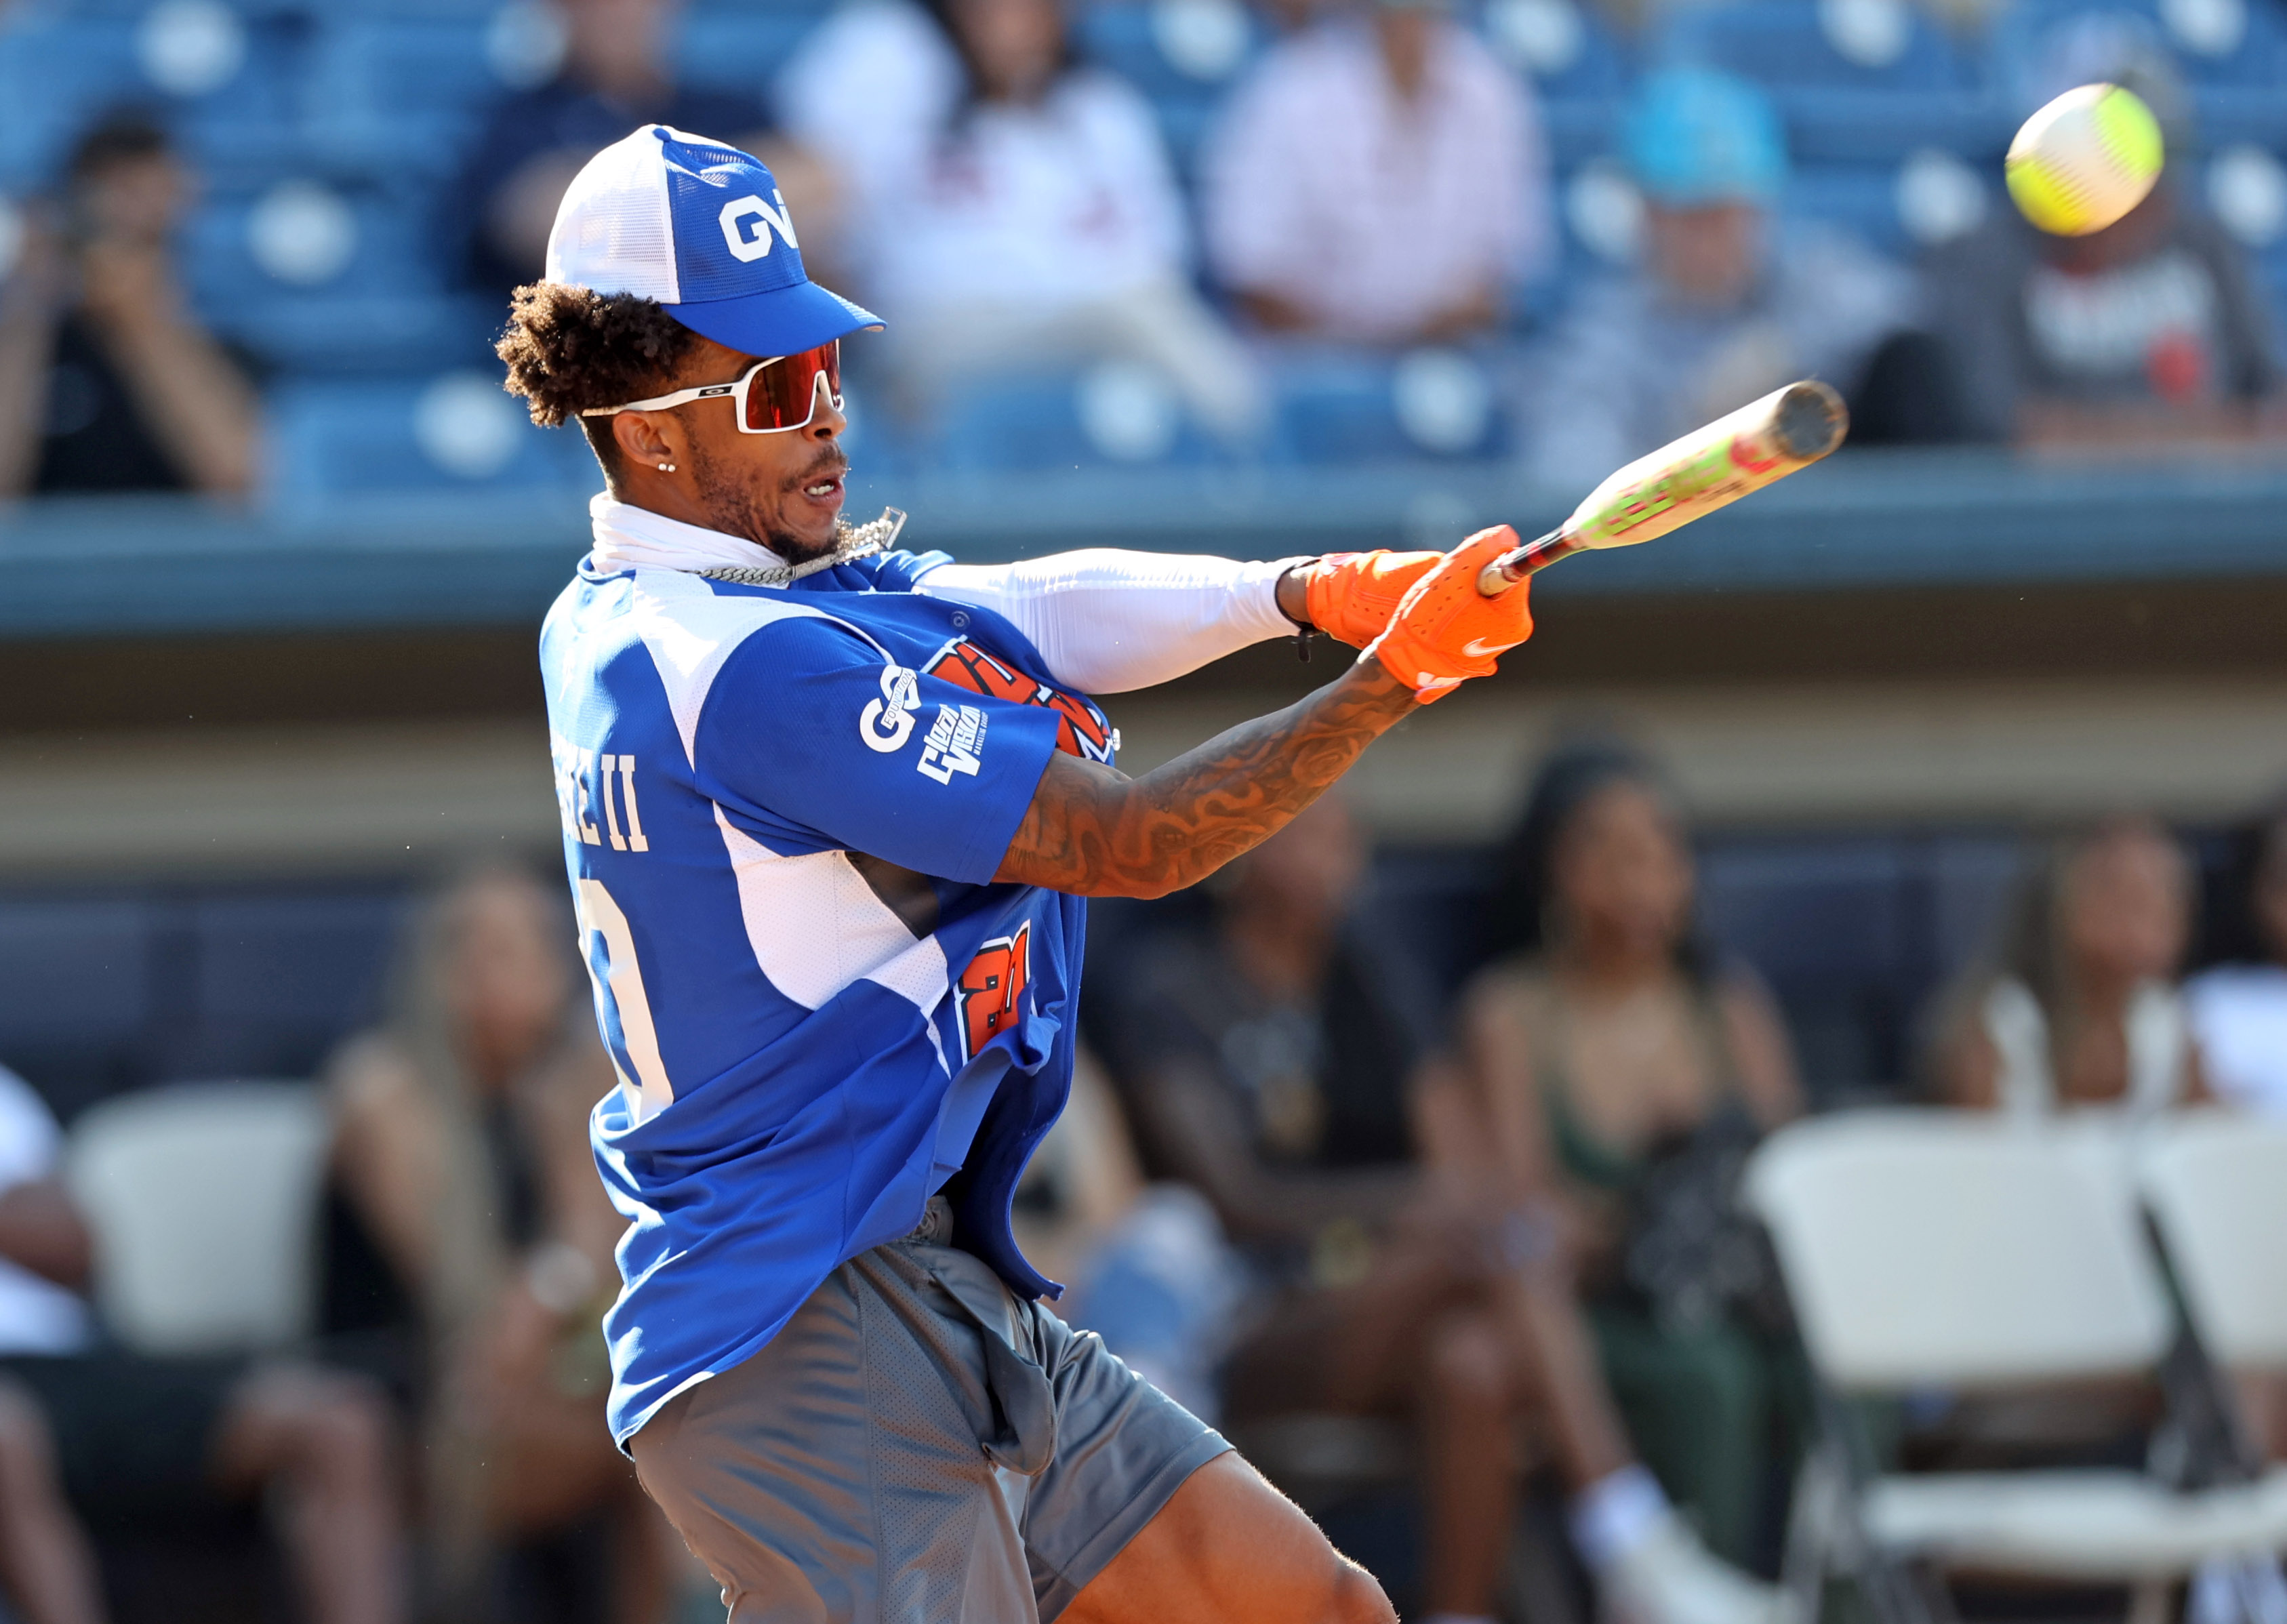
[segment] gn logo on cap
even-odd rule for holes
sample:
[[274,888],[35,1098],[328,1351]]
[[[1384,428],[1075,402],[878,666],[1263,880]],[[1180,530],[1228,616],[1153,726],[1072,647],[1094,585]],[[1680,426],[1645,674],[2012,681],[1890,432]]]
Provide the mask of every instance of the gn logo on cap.
[[719,222],[729,252],[740,262],[751,262],[767,257],[772,251],[773,232],[792,250],[800,250],[781,193],[773,190],[774,207],[753,194],[725,202],[718,215]]

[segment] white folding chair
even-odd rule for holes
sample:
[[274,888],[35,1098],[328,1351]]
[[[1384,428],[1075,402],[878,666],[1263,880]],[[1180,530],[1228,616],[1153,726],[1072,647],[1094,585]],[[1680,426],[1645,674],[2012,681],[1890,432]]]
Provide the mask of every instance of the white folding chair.
[[2209,1358],[2227,1368],[2287,1371],[2287,1125],[2219,1110],[2181,1113],[2155,1122],[2141,1138],[2137,1172],[2194,1325]]
[[314,1319],[317,1216],[330,1128],[323,1097],[312,1084],[240,1082],[176,1086],[123,1097],[94,1106],[75,1123],[67,1148],[65,1178],[95,1236],[97,1305],[115,1335],[133,1351],[156,1354],[241,1352],[281,1348],[307,1335]]
[[1798,1519],[1791,1575],[1809,1600],[1828,1576],[1848,1570],[1870,1580],[1874,1604],[1894,1618],[1943,1612],[1942,1593],[1913,1576],[1951,1568],[2088,1582],[2136,1583],[2180,1578],[2212,1557],[2287,1549],[2287,1475],[2185,1493],[2145,1473],[2102,1469],[1879,1476],[1852,1447],[1841,1397],[1938,1387],[1964,1392],[2152,1371],[2175,1336],[2175,1319],[2144,1232],[2119,1138],[2109,1133],[2006,1123],[1986,1113],[1876,1112],[1821,1118],[1777,1133],[1751,1162],[1745,1192],[1771,1232],[1814,1374],[1827,1397],[1829,1441],[1806,1485],[1826,1498]]

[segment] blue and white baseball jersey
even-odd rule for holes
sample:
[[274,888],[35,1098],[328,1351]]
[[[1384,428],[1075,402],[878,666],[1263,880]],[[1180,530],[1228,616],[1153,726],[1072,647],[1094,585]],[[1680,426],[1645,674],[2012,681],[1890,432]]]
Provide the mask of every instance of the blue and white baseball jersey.
[[1027,1296],[1058,1291],[1024,1262],[1009,1231],[1016,1177],[1066,1099],[1086,911],[1080,899],[992,880],[1054,750],[1108,761],[1110,729],[1091,701],[1059,691],[1031,643],[1000,614],[909,590],[940,557],[898,553],[838,566],[783,589],[728,584],[680,570],[584,566],[547,616],[541,648],[566,857],[601,1026],[621,1081],[594,1110],[590,1137],[611,1198],[632,1223],[618,1250],[625,1287],[605,1321],[614,1376],[608,1421],[622,1443],[676,1392],[756,1353],[838,1264],[917,1224],[928,1196],[967,1168],[954,1192],[964,1243]]

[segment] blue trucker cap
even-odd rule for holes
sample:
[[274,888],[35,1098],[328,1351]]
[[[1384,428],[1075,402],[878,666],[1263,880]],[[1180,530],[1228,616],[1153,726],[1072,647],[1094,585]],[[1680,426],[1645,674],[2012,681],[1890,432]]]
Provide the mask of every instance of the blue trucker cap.
[[593,155],[566,190],[550,235],[545,279],[606,293],[629,293],[656,300],[680,323],[736,351],[756,356],[794,355],[859,330],[882,327],[880,318],[807,279],[792,220],[774,178],[760,161],[728,145],[660,124],[644,126]]
[[1733,202],[1771,202],[1784,186],[1788,167],[1784,134],[1777,111],[1768,97],[1745,80],[1705,68],[1684,67],[1659,71],[1644,79],[1624,119],[1622,143],[1627,165],[1642,191],[1654,202],[1675,207],[1694,207]]

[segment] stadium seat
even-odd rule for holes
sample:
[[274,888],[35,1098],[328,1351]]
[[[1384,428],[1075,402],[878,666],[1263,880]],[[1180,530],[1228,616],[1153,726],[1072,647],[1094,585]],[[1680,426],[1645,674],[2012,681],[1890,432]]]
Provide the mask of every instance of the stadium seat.
[[189,910],[189,936],[194,956],[189,988],[194,1023],[166,1066],[173,1075],[276,1075],[315,1073],[342,1034],[369,1023],[381,1013],[388,958],[407,910],[397,893],[377,891],[331,890],[313,894],[226,895],[197,899]]
[[2023,840],[2012,835],[1963,832],[1922,838],[1918,862],[1927,923],[1927,966],[1925,988],[1968,963],[1987,944],[2026,863]]
[[1226,0],[1115,0],[1088,6],[1074,21],[1080,50],[1089,60],[1128,80],[1156,101],[1197,99],[1216,96],[1244,72],[1267,44],[1259,21],[1246,8]]
[[131,1070],[154,1011],[154,920],[147,906],[138,899],[19,897],[0,904],[0,983],[10,990],[0,1004],[0,1059],[37,1083],[60,1112],[107,1090]]
[[317,1217],[330,1130],[323,1097],[311,1084],[240,1082],[181,1086],[125,1096],[91,1108],[75,1122],[67,1145],[65,1177],[103,1256],[96,1298],[107,1326],[129,1350],[153,1355],[216,1355],[284,1350],[309,1333],[314,1317]]
[[1151,100],[1177,170],[1187,178],[1193,174],[1198,152],[1228,91],[1269,43],[1253,13],[1232,0],[1116,0],[1089,6],[1075,19],[1073,34],[1085,59],[1135,83]]
[[518,404],[500,391],[497,369],[449,372],[432,378],[289,383],[273,391],[270,400],[273,440],[271,495],[287,502],[319,500],[349,492],[501,489],[531,487],[588,490],[595,471],[582,439],[532,426]]
[[1592,9],[1568,0],[1490,0],[1474,10],[1476,26],[1497,55],[1532,82],[1539,100],[1543,124],[1555,163],[1568,168],[1609,149],[1618,107],[1633,70],[1626,48]]
[[[767,99],[772,80],[825,13],[822,8],[789,6],[704,12],[684,17],[678,27],[675,52],[678,73],[690,85]],[[708,131],[734,139],[744,131]]]
[[1897,170],[1887,164],[1800,163],[1790,176],[1784,206],[1789,215],[1802,221],[1847,230],[1869,246],[1895,257],[1908,257],[1919,246],[1908,235],[1897,207]]
[[503,314],[497,300],[452,292],[425,196],[402,186],[388,190],[353,181],[330,182],[288,172],[257,194],[218,196],[202,207],[186,228],[183,248],[186,279],[201,317],[267,366],[294,375],[433,372],[453,366],[488,366],[487,345]]
[[442,292],[444,282],[434,233],[421,197],[367,186],[339,184],[289,171],[256,194],[219,196],[202,205],[189,223],[182,247],[186,279],[202,308],[223,310],[242,301],[266,305],[284,295],[312,293],[411,296]]
[[1877,838],[1793,839],[1731,843],[1703,855],[1699,889],[1701,918],[1710,938],[1722,949],[1739,957],[1768,983],[1787,1018],[1802,1071],[1816,1097],[1855,1093],[1895,1082],[1905,1068],[1906,1035],[1932,973],[1916,939],[1911,857],[1899,842]]
[[[1943,91],[1972,88],[1971,70],[1935,25],[1915,7],[1876,0],[1743,0],[1725,6],[1684,8],[1674,13],[1656,45],[1656,58],[1665,64],[1712,67],[1755,81],[1774,91],[1818,90]],[[1854,31],[1845,24],[1864,4],[1879,27]]]
[[23,193],[51,183],[75,138],[96,119],[121,106],[150,108],[170,127],[201,170],[209,176],[252,171],[287,144],[297,131],[308,37],[306,23],[298,17],[256,15],[233,21],[224,43],[186,64],[154,48],[144,25],[154,8],[138,7],[135,15],[20,8],[0,22],[0,190]]
[[2060,25],[2098,10],[2141,18],[2153,36],[2168,49],[2196,93],[2247,91],[2277,103],[2287,79],[2287,15],[2276,0],[2109,0],[2099,9],[2084,0],[2017,0],[1997,14],[1992,45],[1996,67],[2006,84],[2021,92],[2038,83],[2051,36]]
[[1277,416],[1275,444],[1278,455],[1302,463],[1331,466],[1408,460],[1419,456],[1475,457],[1496,455],[1504,445],[1507,423],[1491,377],[1475,360],[1455,352],[1420,351],[1391,362],[1366,353],[1337,352],[1282,359],[1271,370]]
[[312,48],[309,127],[314,156],[334,166],[378,176],[440,181],[454,173],[487,107],[510,89],[495,66],[488,7],[403,16],[349,12],[325,14]]
[[1654,50],[1661,62],[1718,68],[1756,82],[1772,92],[1786,121],[1791,147],[1798,159],[1895,162],[1917,147],[1935,145],[1977,154],[2006,146],[2009,127],[1995,109],[1977,65],[1965,59],[1919,7],[1893,0],[1745,0],[1736,5],[1686,8],[1674,13]]
[[954,471],[1047,471],[1124,465],[1189,464],[1212,459],[1211,449],[1164,386],[1117,364],[1088,374],[987,380],[964,391],[961,406],[929,439],[928,448],[937,464]]

